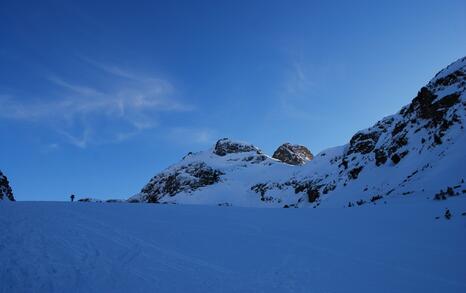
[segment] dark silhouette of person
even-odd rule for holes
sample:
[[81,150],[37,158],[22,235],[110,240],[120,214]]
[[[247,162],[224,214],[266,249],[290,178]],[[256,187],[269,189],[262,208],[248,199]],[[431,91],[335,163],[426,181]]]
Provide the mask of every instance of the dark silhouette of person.
[[75,197],[75,195],[73,194],[69,197],[71,198],[71,202],[73,202]]

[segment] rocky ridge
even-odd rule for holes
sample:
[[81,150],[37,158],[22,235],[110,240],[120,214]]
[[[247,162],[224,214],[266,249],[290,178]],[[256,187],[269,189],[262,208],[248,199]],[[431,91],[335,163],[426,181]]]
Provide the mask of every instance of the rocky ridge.
[[462,195],[465,188],[466,164],[463,148],[466,141],[464,126],[466,115],[466,58],[462,58],[440,71],[426,86],[422,87],[410,103],[395,114],[384,118],[371,127],[357,132],[346,145],[325,150],[315,156],[310,155],[313,159],[304,164],[290,144],[281,145],[272,159],[255,146],[226,139],[219,140],[211,150],[188,155],[179,163],[156,175],[131,201],[252,206],[283,206],[287,207],[331,205],[338,206],[356,206],[369,203],[375,204],[400,197],[420,196],[434,199],[435,194],[454,186],[455,190],[445,194]]

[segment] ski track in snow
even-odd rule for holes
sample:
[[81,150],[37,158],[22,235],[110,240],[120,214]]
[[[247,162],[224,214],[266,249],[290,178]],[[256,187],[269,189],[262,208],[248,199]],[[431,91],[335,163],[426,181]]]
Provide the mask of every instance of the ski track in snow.
[[[119,204],[32,202],[0,203],[0,292],[350,292],[466,292],[466,217],[460,214],[466,211],[466,197],[461,196],[445,201],[420,201],[406,199],[405,203],[351,208],[291,209],[271,209],[133,204]],[[442,217],[446,207],[450,208],[454,216],[449,222]]]

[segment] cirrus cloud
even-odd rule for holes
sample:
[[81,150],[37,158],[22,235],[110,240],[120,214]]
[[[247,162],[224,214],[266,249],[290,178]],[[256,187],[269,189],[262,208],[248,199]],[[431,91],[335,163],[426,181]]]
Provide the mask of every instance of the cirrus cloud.
[[44,97],[29,98],[6,95],[0,95],[0,118],[27,121],[48,126],[61,136],[63,141],[81,148],[94,144],[99,144],[119,142],[130,138],[145,130],[159,126],[158,114],[192,111],[194,107],[180,100],[173,84],[164,79],[147,76],[138,75],[114,66],[106,65],[87,59],[87,63],[100,71],[101,77],[105,82],[105,86],[97,88],[80,82],[67,80],[56,75],[47,75],[46,79],[55,94]]

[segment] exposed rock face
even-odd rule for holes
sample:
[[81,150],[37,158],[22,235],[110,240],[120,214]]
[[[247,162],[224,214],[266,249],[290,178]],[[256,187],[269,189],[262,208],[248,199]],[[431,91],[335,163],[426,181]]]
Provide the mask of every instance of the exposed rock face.
[[257,153],[257,154],[261,154],[262,153],[258,148],[253,145],[237,142],[235,142],[227,138],[223,138],[223,139],[218,140],[214,148],[214,152],[215,154],[220,156],[224,156],[228,154],[236,153],[249,152],[253,151]]
[[5,200],[15,201],[12,190],[9,184],[9,182],[6,176],[0,171],[0,200],[6,199]]
[[313,156],[309,149],[304,146],[300,145],[293,145],[289,143],[285,143],[280,146],[274,153],[272,157],[288,164],[295,165],[302,165],[309,161],[313,159]]

